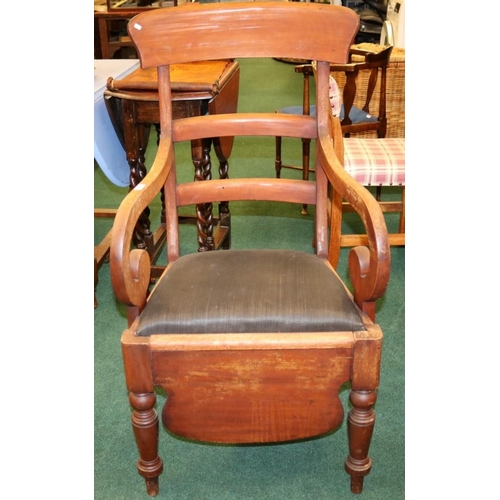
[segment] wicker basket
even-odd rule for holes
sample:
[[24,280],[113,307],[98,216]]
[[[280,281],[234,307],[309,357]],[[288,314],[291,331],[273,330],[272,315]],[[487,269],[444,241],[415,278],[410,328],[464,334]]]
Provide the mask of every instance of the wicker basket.
[[[387,99],[386,103],[387,129],[386,137],[405,137],[405,49],[401,48],[393,48],[387,70]],[[358,87],[357,95],[362,96],[355,100],[354,104],[360,108],[364,106],[363,96],[366,96],[366,88],[368,83],[369,71],[363,71],[358,77],[357,83]],[[380,89],[380,81],[378,81],[371,103],[370,110],[374,115],[378,110]],[[355,47],[373,50],[381,50],[383,46],[370,43],[363,43],[355,45]],[[342,90],[345,83],[345,74],[341,73],[333,72],[332,75],[336,80],[341,90]],[[376,137],[376,132],[357,133],[356,137],[367,136]],[[362,56],[353,55],[352,62],[363,60]]]

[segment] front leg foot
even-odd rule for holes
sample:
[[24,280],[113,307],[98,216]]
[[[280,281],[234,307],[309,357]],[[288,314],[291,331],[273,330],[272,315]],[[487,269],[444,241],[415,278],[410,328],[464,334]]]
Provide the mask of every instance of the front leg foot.
[[347,472],[351,477],[351,493],[361,493],[363,488],[363,481],[365,476],[370,472],[372,463],[368,453],[375,421],[375,414],[372,408],[375,403],[377,396],[376,391],[351,391],[350,396],[350,400],[353,406],[349,413],[348,418],[349,454],[345,463],[345,468]]
[[163,463],[161,459],[158,455],[158,444],[159,422],[158,415],[154,407],[156,401],[156,397],[154,393],[139,394],[133,393],[129,393],[129,400],[134,410],[132,414],[132,423],[135,437],[139,452],[140,457],[137,464],[139,474],[145,478],[147,491],[150,496],[156,496],[159,491],[158,478],[163,470]]
[[156,478],[145,478],[147,492],[149,496],[157,496],[159,492],[159,484],[158,477],[154,477]]

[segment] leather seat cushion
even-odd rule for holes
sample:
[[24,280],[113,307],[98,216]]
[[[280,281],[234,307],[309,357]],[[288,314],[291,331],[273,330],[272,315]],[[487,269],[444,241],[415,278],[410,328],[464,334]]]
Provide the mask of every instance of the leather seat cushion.
[[248,333],[346,331],[358,331],[364,329],[359,313],[340,279],[320,258],[311,254],[287,250],[221,250],[186,255],[176,260],[160,281],[140,317],[138,336],[174,333]]

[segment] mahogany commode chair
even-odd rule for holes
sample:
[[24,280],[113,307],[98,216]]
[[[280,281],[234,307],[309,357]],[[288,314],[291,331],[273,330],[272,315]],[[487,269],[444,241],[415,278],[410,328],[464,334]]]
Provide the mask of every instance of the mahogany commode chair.
[[[113,227],[110,263],[113,286],[118,299],[127,305],[128,327],[122,335],[124,370],[132,411],[132,425],[139,451],[138,472],[145,478],[148,494],[157,495],[163,463],[158,455],[159,421],[155,406],[155,387],[163,387],[167,396],[161,421],[170,432],[188,439],[221,443],[275,443],[319,436],[339,427],[345,416],[338,389],[348,381],[352,406],[347,421],[349,447],[345,467],[351,478],[351,491],[361,493],[364,478],[372,468],[368,452],[375,420],[374,409],[379,384],[382,330],[375,322],[375,302],[385,292],[390,272],[390,251],[384,218],[374,197],[345,173],[338,158],[343,158],[340,123],[331,115],[327,89],[330,63],[345,63],[359,23],[357,15],[347,8],[314,3],[254,2],[248,3],[189,4],[173,9],[160,9],[137,15],[129,24],[129,33],[137,48],[143,68],[158,67],[161,137],[154,163],[146,177],[126,196],[119,209]],[[209,115],[173,120],[168,66],[175,63],[236,57],[286,57],[318,60],[318,88],[316,117],[266,113],[244,113]],[[311,253],[281,249],[229,249],[179,255],[178,206],[237,200],[262,200],[316,205],[315,221],[311,223]],[[316,139],[315,181],[262,178],[215,179],[177,184],[174,146],[176,142],[210,137],[275,136]],[[132,237],[138,216],[162,188],[165,192],[168,266],[151,291],[149,257],[147,251],[133,248]],[[334,270],[338,262],[342,198],[350,202],[365,223],[369,246],[351,249],[348,261],[352,294]],[[334,187],[333,205],[329,208],[328,185]]]

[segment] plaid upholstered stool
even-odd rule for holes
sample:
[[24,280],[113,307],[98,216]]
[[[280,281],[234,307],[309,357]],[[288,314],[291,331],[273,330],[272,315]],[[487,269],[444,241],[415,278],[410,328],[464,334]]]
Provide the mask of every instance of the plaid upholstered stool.
[[[344,169],[363,186],[401,186],[401,199],[396,201],[378,201],[383,212],[396,212],[400,213],[398,232],[389,234],[389,241],[391,245],[405,245],[405,138],[344,138]],[[367,240],[366,235],[343,234],[341,238],[341,246],[365,245]],[[354,211],[348,204],[344,204],[343,212]]]

